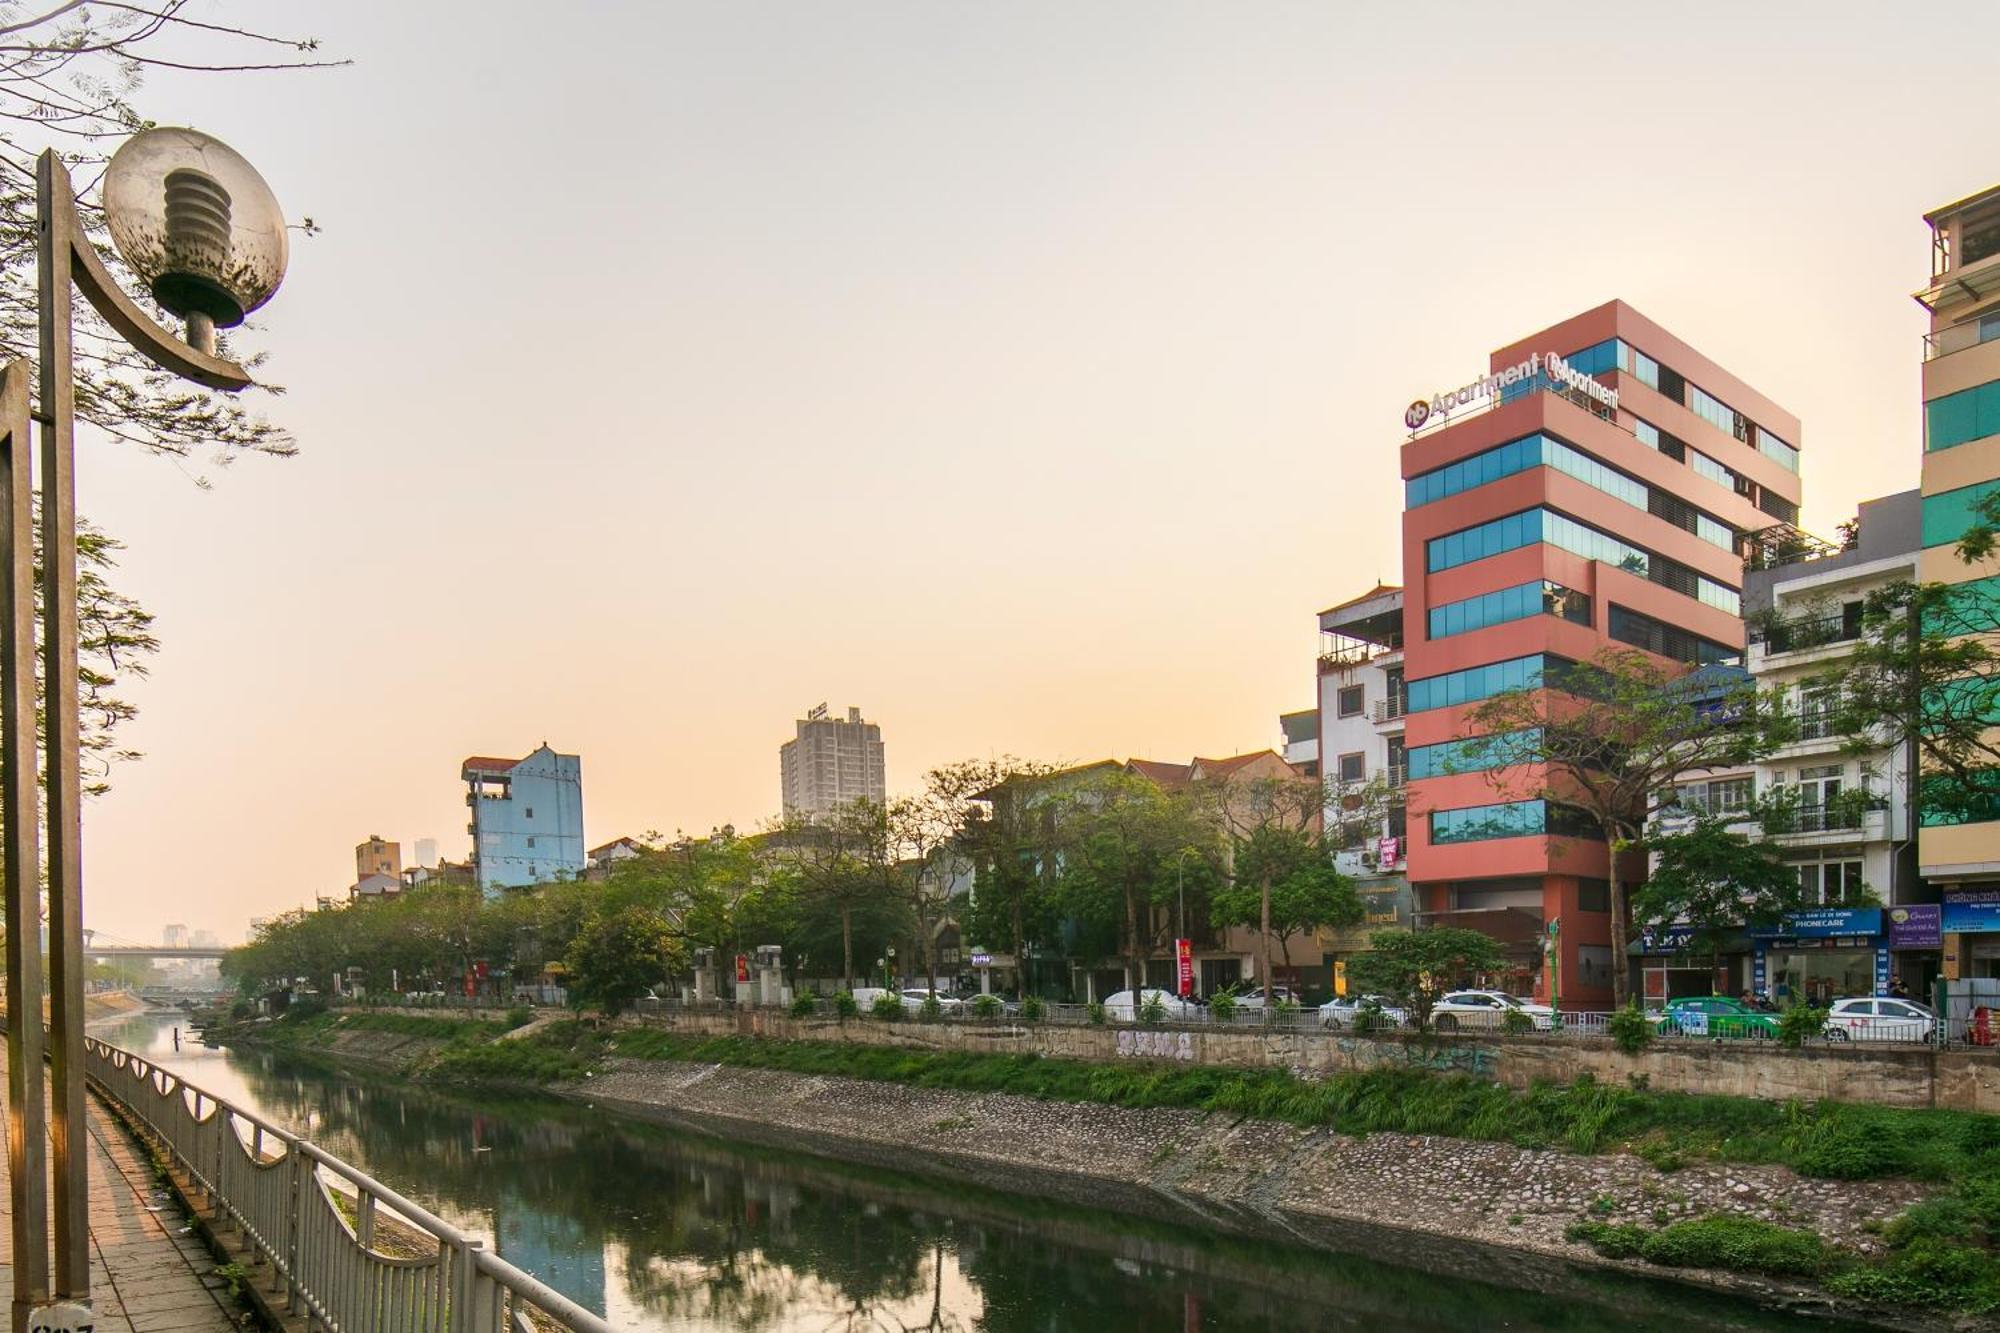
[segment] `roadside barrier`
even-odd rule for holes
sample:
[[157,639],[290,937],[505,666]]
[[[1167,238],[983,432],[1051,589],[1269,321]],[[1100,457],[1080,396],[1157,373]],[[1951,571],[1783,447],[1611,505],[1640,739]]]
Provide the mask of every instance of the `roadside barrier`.
[[456,1228],[298,1136],[190,1084],[169,1070],[94,1038],[86,1038],[86,1074],[98,1090],[134,1117],[176,1167],[239,1229],[270,1276],[265,1284],[289,1312],[333,1333],[545,1333],[551,1329],[611,1333],[612,1325],[501,1258]]

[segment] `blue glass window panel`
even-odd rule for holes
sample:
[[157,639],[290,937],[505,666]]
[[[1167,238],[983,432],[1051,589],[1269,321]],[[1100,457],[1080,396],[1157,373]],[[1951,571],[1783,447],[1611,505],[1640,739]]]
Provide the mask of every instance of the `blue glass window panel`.
[[1697,512],[1695,516],[1696,534],[1704,540],[1722,549],[1734,551],[1735,547],[1735,533],[1729,525],[1721,523],[1705,514]]
[[1973,523],[1975,511],[1984,498],[2000,489],[2000,479],[1924,497],[1922,501],[1922,543],[1927,547],[1954,544],[1960,540]]
[[1529,688],[1539,683],[1545,664],[1550,660],[1544,653],[1481,666],[1409,682],[1407,686],[1407,707],[1412,712],[1479,700],[1510,689]]
[[1688,449],[1687,454],[1688,465],[1699,475],[1733,490],[1736,482],[1736,473],[1699,451]]
[[1756,438],[1759,451],[1793,473],[1798,473],[1800,465],[1798,451],[1786,442],[1760,427],[1756,427]]
[[1658,451],[1661,446],[1660,433],[1657,427],[1639,418],[1634,418],[1634,435],[1643,443]]
[[1548,818],[1546,801],[1536,799],[1431,812],[1430,818],[1431,840],[1434,844],[1467,842],[1526,836],[1539,836],[1547,830]]
[[1987,383],[1933,400],[1926,404],[1926,449],[1932,451],[1952,447],[2000,432],[2000,380]]
[[1627,344],[1623,346],[1625,355],[1622,367],[1642,383],[1656,390],[1659,386],[1659,367],[1657,361]]
[[1539,730],[1530,729],[1520,734],[1521,740],[1518,745],[1512,742],[1502,749],[1473,749],[1473,742],[1464,739],[1411,748],[1407,751],[1408,779],[1417,780],[1459,773],[1480,771],[1499,766],[1506,754],[1531,752],[1538,743]]

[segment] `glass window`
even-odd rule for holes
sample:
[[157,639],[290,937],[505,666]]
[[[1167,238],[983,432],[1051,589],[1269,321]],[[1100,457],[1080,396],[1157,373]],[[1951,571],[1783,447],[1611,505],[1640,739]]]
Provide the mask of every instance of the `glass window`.
[[1539,729],[1529,729],[1522,732],[1503,733],[1509,739],[1484,745],[1473,739],[1462,739],[1414,747],[1407,750],[1408,778],[1415,780],[1464,772],[1482,771],[1505,765],[1511,755],[1532,753],[1539,744]]
[[1365,753],[1352,753],[1339,756],[1339,780],[1345,783],[1357,783],[1365,780]]
[[1628,344],[1621,343],[1622,355],[1622,368],[1648,387],[1658,390],[1660,378],[1658,362]]
[[1363,710],[1365,702],[1364,686],[1357,686],[1340,687],[1337,696],[1337,716],[1345,718],[1359,715]]
[[1724,433],[1740,440],[1748,440],[1747,422],[1741,415],[1696,385],[1689,382],[1686,387],[1686,404],[1691,411]]
[[1734,490],[1736,486],[1737,474],[1708,456],[1696,450],[1689,449],[1687,453],[1688,464],[1698,475]]
[[1576,623],[1589,624],[1591,619],[1590,597],[1555,583],[1544,580],[1522,584],[1433,608],[1428,613],[1429,637],[1436,639],[1542,614],[1554,615]]
[[1932,451],[1948,448],[2000,432],[2000,380],[1991,382],[1928,401],[1926,405],[1926,449]]
[[1956,544],[1973,524],[1976,511],[1986,497],[2000,490],[2000,480],[1992,480],[1922,498],[1922,541],[1925,547]]
[[1798,450],[1758,425],[1755,429],[1756,445],[1760,452],[1794,473],[1799,472],[1799,457]]
[[1545,670],[1551,667],[1561,668],[1571,665],[1567,659],[1548,654],[1537,654],[1408,682],[1409,709],[1413,712],[1475,701],[1512,689],[1539,688]]
[[1432,844],[1445,844],[1541,835],[1546,827],[1546,803],[1539,799],[1431,812],[1430,819]]
[[1656,450],[1661,448],[1660,430],[1656,427],[1642,419],[1634,418],[1634,435],[1643,443]]

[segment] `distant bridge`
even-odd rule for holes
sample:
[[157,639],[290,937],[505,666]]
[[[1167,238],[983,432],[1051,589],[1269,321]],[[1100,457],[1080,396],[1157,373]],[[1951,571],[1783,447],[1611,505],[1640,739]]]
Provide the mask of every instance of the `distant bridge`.
[[181,947],[124,945],[105,945],[89,944],[83,949],[84,957],[88,960],[124,958],[138,958],[160,960],[192,959],[199,960],[220,960],[227,951],[225,946],[200,947],[186,946]]

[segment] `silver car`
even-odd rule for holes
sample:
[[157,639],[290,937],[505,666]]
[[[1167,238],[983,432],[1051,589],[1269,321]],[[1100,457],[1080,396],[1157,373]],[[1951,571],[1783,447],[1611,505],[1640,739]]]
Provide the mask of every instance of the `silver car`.
[[1379,1012],[1383,1021],[1394,1027],[1404,1027],[1408,1021],[1407,1011],[1381,996],[1336,997],[1319,1007],[1322,1025],[1331,1030],[1352,1029],[1358,1016],[1365,1010],[1373,1009]]

